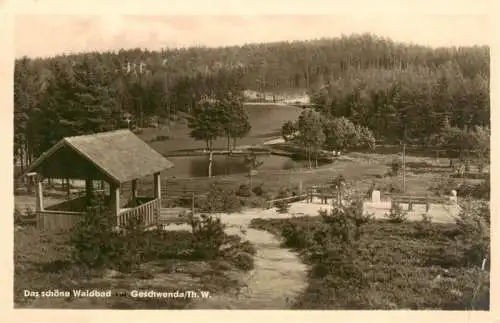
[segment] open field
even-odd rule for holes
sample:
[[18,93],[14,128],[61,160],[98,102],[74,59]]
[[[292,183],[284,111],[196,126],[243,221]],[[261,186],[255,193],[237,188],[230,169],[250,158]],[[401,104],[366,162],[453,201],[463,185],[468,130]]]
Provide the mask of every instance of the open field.
[[[298,168],[283,170],[259,169],[256,175],[252,177],[253,185],[257,186],[261,184],[268,191],[270,195],[274,195],[281,187],[290,187],[296,190],[301,181],[305,189],[306,186],[324,184],[340,174],[345,178],[353,190],[364,195],[372,185],[376,185],[381,192],[383,196],[401,192],[403,181],[402,175],[394,176],[387,175],[390,169],[390,162],[394,156],[362,153],[350,153],[337,159],[332,163],[314,169]],[[413,195],[436,195],[440,189],[440,194],[449,194],[452,189],[456,189],[460,183],[478,184],[483,180],[464,178],[450,178],[451,170],[445,166],[446,160],[436,161],[419,157],[407,156],[408,165],[406,172],[406,194]],[[236,187],[243,183],[248,183],[248,176],[244,174],[234,174],[226,176],[218,176],[214,178],[189,178],[185,176],[178,176],[172,169],[164,173],[167,183],[172,190],[189,189],[207,190],[213,182],[225,186]],[[144,185],[148,187],[150,180],[145,180]],[[178,166],[185,169],[186,164]]]

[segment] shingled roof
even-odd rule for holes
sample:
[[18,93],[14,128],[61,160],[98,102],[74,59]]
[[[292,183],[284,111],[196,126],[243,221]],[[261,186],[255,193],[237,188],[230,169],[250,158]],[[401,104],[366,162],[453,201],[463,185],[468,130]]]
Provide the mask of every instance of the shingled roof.
[[60,141],[42,155],[30,166],[26,172],[37,172],[37,170],[43,170],[43,165],[62,150],[69,150],[74,156],[78,155],[91,164],[107,178],[117,183],[122,183],[147,176],[173,167],[173,163],[165,158],[159,153],[127,129],[125,130],[120,130],[73,137],[66,137]]

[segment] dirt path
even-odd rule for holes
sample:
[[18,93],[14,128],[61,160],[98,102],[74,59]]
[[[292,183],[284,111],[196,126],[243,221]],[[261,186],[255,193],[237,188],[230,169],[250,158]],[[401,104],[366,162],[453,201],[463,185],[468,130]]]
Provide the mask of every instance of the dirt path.
[[225,294],[214,295],[208,299],[200,299],[193,304],[193,308],[200,309],[285,309],[291,306],[295,297],[307,286],[306,278],[307,272],[307,266],[300,261],[297,254],[288,249],[281,248],[279,240],[272,234],[265,231],[249,228],[250,221],[254,218],[281,217],[291,217],[287,215],[278,216],[270,210],[249,210],[239,214],[226,215],[221,218],[227,226],[227,234],[237,234],[250,241],[257,248],[257,253],[254,257],[254,269],[248,273],[245,279],[245,284],[239,291],[235,291]]
[[215,309],[219,308],[228,309],[285,309],[290,307],[295,297],[302,289],[306,287],[306,272],[307,268],[298,258],[295,254],[286,249],[282,249],[278,240],[270,233],[259,230],[251,229],[247,229],[246,238],[254,244],[258,252],[254,257],[255,263],[255,267],[248,275],[244,286],[238,291],[228,294],[216,295],[209,299],[205,299],[196,303],[195,308],[202,309]]

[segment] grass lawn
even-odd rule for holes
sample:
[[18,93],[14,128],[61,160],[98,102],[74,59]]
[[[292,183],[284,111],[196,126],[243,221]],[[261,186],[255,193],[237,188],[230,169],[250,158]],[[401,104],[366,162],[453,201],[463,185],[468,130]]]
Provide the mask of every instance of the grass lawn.
[[[263,185],[269,196],[275,196],[281,187],[287,187],[297,190],[301,181],[304,189],[309,186],[324,184],[339,175],[343,176],[354,191],[361,195],[367,194],[368,190],[374,185],[382,192],[382,197],[392,194],[402,193],[403,181],[402,174],[396,175],[389,175],[390,168],[390,162],[395,156],[378,154],[357,153],[352,152],[330,163],[313,169],[301,168],[295,168],[287,170],[281,170],[259,169],[256,175],[251,178],[253,186]],[[451,169],[445,167],[446,161],[437,162],[429,158],[408,156],[406,172],[406,194],[413,195],[428,195],[448,194],[461,183],[477,184],[483,181],[476,179],[464,179],[450,178]],[[206,192],[214,182],[224,186],[235,188],[244,183],[249,183],[248,174],[237,174],[218,176],[211,178],[203,177],[191,178],[175,175],[175,167],[163,174],[167,188],[167,194],[169,189],[173,192],[178,192],[184,189]],[[142,181],[140,186],[152,191],[152,178],[147,178]],[[185,164],[178,167],[185,167]]]
[[[153,290],[161,292],[190,291],[206,291],[214,294],[227,291],[238,287],[242,280],[244,271],[239,269],[228,257],[208,261],[194,260],[186,255],[192,234],[187,231],[169,231],[166,240],[162,242],[162,246],[167,253],[165,257],[143,263],[131,272],[126,273],[108,269],[102,270],[93,270],[85,269],[72,261],[72,250],[67,233],[51,234],[41,232],[35,228],[23,227],[16,229],[14,237],[14,300],[16,308],[132,308],[136,309],[147,308],[182,309],[188,306],[192,299],[188,298],[133,298],[128,296],[132,290]],[[74,289],[84,290],[86,289],[111,290],[112,294],[111,298],[44,297],[24,297],[24,291],[46,291],[50,290],[69,291]]]
[[[349,180],[354,181],[364,178],[376,178],[375,176],[386,172],[387,167],[385,165],[367,164],[358,164],[351,162],[337,161],[333,164],[324,166],[316,169],[298,169],[277,171],[265,170],[259,170],[257,174],[252,177],[252,186],[257,186],[262,185],[268,196],[275,196],[281,188],[286,187],[297,191],[301,181],[304,189],[310,185],[326,183],[333,178],[341,174]],[[189,191],[194,190],[197,192],[208,192],[212,184],[216,184],[224,187],[236,189],[243,184],[249,184],[249,177],[245,174],[235,174],[227,176],[219,176],[211,178],[202,177],[198,178],[184,178],[169,176],[166,171],[164,176],[167,189],[166,194],[168,197],[170,191],[176,194],[185,190]],[[140,186],[141,192],[152,191],[152,179],[146,178],[140,182]],[[367,191],[370,185],[369,181],[365,186]]]
[[[382,220],[375,220],[365,226],[359,247],[356,251],[351,269],[361,275],[356,277],[348,272],[339,272],[329,257],[319,259],[311,256],[315,247],[312,242],[298,249],[302,257],[310,266],[307,288],[296,302],[295,307],[301,309],[406,309],[467,310],[473,308],[477,310],[489,310],[489,272],[483,272],[476,266],[467,266],[463,260],[465,247],[456,239],[458,232],[455,224],[433,224],[423,230],[419,222],[395,224]],[[282,229],[289,223],[295,223],[302,232],[313,232],[315,227],[321,224],[321,217],[300,217],[291,219],[256,219],[252,221],[252,227],[267,230],[281,237]]]

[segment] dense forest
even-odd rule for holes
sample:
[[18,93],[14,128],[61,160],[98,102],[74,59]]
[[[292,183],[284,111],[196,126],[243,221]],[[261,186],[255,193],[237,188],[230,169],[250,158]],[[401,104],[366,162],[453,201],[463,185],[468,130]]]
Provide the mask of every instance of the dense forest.
[[320,114],[346,118],[361,126],[369,128],[379,140],[394,141],[403,139],[420,143],[426,142],[445,125],[461,128],[479,126],[490,127],[489,85],[489,47],[435,48],[397,43],[385,38],[364,34],[309,41],[284,42],[215,48],[199,47],[153,51],[137,49],[114,52],[93,52],[44,58],[21,58],[16,60],[14,78],[14,118],[15,132],[14,153],[16,161],[26,165],[62,137],[119,128],[124,114],[128,113],[137,119],[140,126],[144,126],[148,117],[174,118],[180,111],[190,113],[203,96],[222,97],[229,91],[236,93],[245,89],[272,92],[306,91]]

